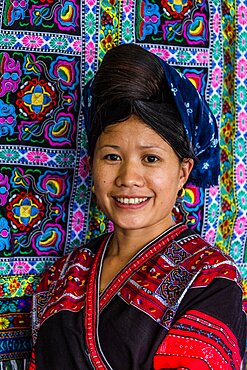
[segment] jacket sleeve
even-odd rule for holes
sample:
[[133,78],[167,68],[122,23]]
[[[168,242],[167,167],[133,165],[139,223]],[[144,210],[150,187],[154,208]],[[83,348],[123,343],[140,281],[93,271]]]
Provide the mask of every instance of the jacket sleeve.
[[237,370],[241,369],[242,360],[237,339],[227,325],[212,317],[199,311],[191,310],[184,315],[172,326],[164,340],[159,347],[154,357],[154,370],[174,369],[207,370],[216,369],[229,370],[233,369]]
[[[217,369],[228,370],[233,369],[238,370],[243,369],[246,343],[246,316],[243,309],[242,302],[242,291],[240,285],[233,280],[221,277],[219,278],[214,278],[208,286],[202,288],[197,281],[185,296],[181,304],[171,327],[163,341],[160,345],[154,357],[153,367],[155,370],[174,369],[205,370],[219,370]],[[204,277],[200,276],[199,281]]]

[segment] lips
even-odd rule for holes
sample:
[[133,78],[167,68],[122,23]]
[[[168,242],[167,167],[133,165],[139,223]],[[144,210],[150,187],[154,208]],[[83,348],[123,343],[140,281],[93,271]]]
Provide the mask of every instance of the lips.
[[135,205],[140,204],[144,202],[149,198],[147,197],[141,197],[143,198],[135,197],[116,197],[117,202],[121,203],[122,204],[131,205]]
[[145,202],[149,200],[151,198],[147,197],[113,197],[119,206],[130,206],[135,207],[141,205]]

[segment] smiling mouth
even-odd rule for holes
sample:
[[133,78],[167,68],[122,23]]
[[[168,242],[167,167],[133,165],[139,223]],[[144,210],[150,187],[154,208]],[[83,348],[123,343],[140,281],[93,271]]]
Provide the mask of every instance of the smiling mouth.
[[121,203],[122,204],[131,205],[135,205],[140,204],[148,200],[149,199],[148,197],[142,198],[136,198],[138,197],[132,198],[116,197],[117,202]]

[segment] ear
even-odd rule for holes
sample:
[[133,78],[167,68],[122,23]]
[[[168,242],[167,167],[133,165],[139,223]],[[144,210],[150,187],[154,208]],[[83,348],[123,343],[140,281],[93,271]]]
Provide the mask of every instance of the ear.
[[180,171],[180,189],[182,189],[184,185],[187,181],[192,170],[194,165],[194,160],[191,158],[186,158],[182,161]]

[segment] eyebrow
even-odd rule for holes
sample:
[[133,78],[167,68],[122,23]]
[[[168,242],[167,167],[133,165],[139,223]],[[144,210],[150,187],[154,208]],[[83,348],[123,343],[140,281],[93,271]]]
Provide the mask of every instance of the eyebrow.
[[[139,148],[142,149],[158,149],[164,151],[168,151],[164,148],[162,148],[158,146],[154,145],[140,145]],[[121,148],[120,146],[111,144],[106,144],[101,146],[97,149],[101,149],[108,148],[120,150]]]
[[157,149],[166,150],[160,147],[161,146],[151,145],[143,145],[145,146],[140,146],[141,148],[148,149]]
[[120,146],[107,144],[105,145],[103,145],[98,148],[98,149],[109,148],[116,149],[120,149]]

